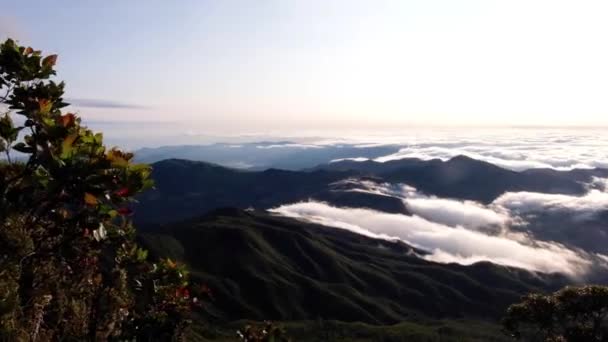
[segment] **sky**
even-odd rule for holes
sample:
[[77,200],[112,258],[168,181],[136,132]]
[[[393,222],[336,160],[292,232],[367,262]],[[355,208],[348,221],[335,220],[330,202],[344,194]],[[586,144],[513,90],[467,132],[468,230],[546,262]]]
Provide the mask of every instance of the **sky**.
[[0,0],[0,39],[9,36],[43,51],[59,54],[58,77],[67,82],[67,98],[88,122],[124,122],[178,123],[216,134],[258,132],[264,130],[296,131],[300,129],[390,129],[415,126],[608,126],[608,20],[608,1],[515,0],[503,1],[483,0],[393,0],[263,0],[253,1],[219,0],[163,1],[147,0],[67,1]]

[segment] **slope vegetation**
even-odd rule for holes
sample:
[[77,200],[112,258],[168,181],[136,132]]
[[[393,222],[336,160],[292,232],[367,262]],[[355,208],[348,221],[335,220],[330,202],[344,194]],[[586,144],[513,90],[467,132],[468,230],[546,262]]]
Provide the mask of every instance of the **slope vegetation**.
[[201,218],[174,224],[146,228],[148,232],[140,238],[155,254],[172,257],[186,262],[192,270],[196,281],[208,284],[215,294],[213,315],[224,321],[243,319],[299,320],[332,319],[343,321],[358,321],[376,324],[390,324],[419,317],[493,319],[502,315],[506,306],[518,300],[521,295],[533,291],[552,290],[564,284],[564,279],[556,275],[541,275],[485,263],[466,266],[428,262],[416,255],[420,252],[402,243],[372,239],[343,230],[311,224],[258,212],[248,212],[236,209],[220,209]]

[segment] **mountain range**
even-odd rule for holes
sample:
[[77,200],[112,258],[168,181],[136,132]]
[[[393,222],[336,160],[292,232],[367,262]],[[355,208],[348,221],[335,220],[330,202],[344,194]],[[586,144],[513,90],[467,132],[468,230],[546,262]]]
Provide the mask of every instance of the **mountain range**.
[[401,203],[385,196],[332,191],[332,183],[352,177],[370,177],[376,182],[406,183],[425,193],[442,197],[471,200],[488,203],[494,200],[502,194],[511,191],[531,191],[553,194],[581,195],[587,192],[586,184],[592,181],[594,177],[608,177],[608,170],[602,169],[559,171],[548,169],[538,169],[519,172],[503,169],[492,164],[461,156],[448,161],[408,159],[382,163],[371,161],[362,162],[344,161],[320,165],[311,169],[300,171],[269,169],[262,171],[254,171],[228,168],[211,163],[174,159],[164,160],[153,164],[153,176],[157,187],[140,197],[136,219],[140,223],[168,222],[197,216],[215,208],[228,207],[266,209],[286,203],[315,199],[328,202],[335,205],[365,207],[390,212],[406,212]]
[[375,158],[394,153],[401,148],[397,145],[372,145],[368,146],[356,144],[329,144],[323,145],[300,143],[289,141],[261,141],[246,143],[218,143],[206,145],[190,145],[164,146],[153,148],[143,148],[136,151],[136,160],[140,162],[151,163],[174,158],[209,162],[235,168],[255,170],[262,170],[273,168],[288,170],[297,170],[308,168],[327,163],[335,159],[363,157],[368,158]]
[[[470,201],[489,207],[506,193],[526,192],[565,196],[586,196],[595,179],[608,178],[608,169],[578,169],[567,171],[536,169],[518,172],[505,169],[460,155],[447,161],[408,159],[383,162],[342,160],[297,170],[266,169],[261,171],[230,168],[206,162],[177,159],[162,160],[152,165],[156,188],[140,196],[135,207],[135,219],[141,229],[140,242],[154,254],[185,262],[191,270],[194,283],[207,285],[213,292],[213,299],[197,316],[195,324],[200,334],[195,340],[205,340],[210,336],[228,336],[223,332],[209,332],[203,328],[209,320],[218,326],[241,320],[274,320],[283,322],[318,341],[317,322],[334,322],[332,327],[341,326],[345,340],[358,340],[355,335],[377,337],[362,340],[384,340],[387,334],[397,334],[399,340],[416,330],[420,334],[405,340],[418,341],[501,341],[497,323],[506,308],[526,293],[551,291],[578,280],[558,273],[542,273],[485,262],[476,262],[466,265],[427,260],[428,251],[394,239],[378,239],[341,229],[276,215],[266,210],[292,203],[314,201],[345,208],[362,208],[410,217],[416,215],[401,197],[378,191],[362,190],[362,184],[377,186],[401,184],[413,187],[418,194],[430,198]],[[604,219],[608,214],[605,210],[593,215],[575,216],[565,211],[538,211],[522,215],[527,222],[510,228],[549,241],[557,241],[578,250],[602,252],[608,240]],[[574,233],[582,221],[588,231],[583,234]],[[469,330],[472,326],[481,327],[475,334]],[[445,329],[449,329],[448,339],[441,337]],[[378,335],[375,327],[384,327]]]

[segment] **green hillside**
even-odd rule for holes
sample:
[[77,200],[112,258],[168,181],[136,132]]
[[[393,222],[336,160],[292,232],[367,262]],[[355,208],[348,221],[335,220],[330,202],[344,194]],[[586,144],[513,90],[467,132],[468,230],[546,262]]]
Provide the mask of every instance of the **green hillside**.
[[220,209],[198,219],[164,226],[149,227],[141,239],[152,252],[184,261],[190,266],[195,281],[207,284],[214,291],[214,299],[207,311],[214,324],[244,319],[285,321],[320,320],[334,320],[348,322],[363,322],[373,325],[389,325],[405,321],[416,322],[463,319],[496,322],[508,305],[515,302],[525,293],[557,289],[566,282],[561,276],[532,274],[526,271],[484,263],[466,266],[428,262],[413,254],[415,250],[405,244],[372,239],[343,230],[325,227],[257,212],[247,212],[235,209]]

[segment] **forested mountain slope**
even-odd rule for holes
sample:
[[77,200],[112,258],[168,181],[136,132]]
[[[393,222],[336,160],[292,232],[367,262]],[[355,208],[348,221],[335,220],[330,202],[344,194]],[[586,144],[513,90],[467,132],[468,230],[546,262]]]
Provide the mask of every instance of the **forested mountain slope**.
[[505,308],[526,293],[556,289],[566,281],[561,276],[534,274],[521,270],[483,263],[468,266],[434,263],[422,259],[413,248],[403,243],[372,239],[344,230],[311,224],[258,212],[249,212],[236,209],[220,209],[200,218],[167,225],[147,227],[141,241],[154,253],[184,261],[190,266],[195,281],[207,284],[214,291],[213,314],[225,321],[241,319],[297,320],[322,318],[346,321],[359,321],[378,324],[388,324],[419,317],[496,319],[504,313]]

